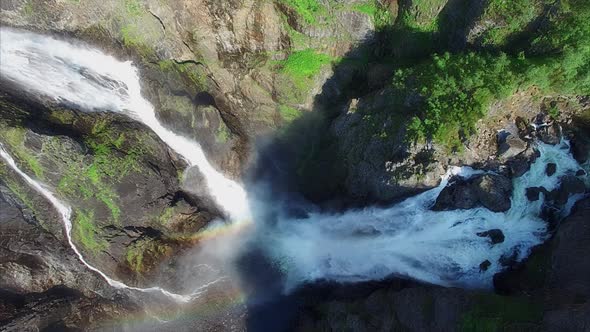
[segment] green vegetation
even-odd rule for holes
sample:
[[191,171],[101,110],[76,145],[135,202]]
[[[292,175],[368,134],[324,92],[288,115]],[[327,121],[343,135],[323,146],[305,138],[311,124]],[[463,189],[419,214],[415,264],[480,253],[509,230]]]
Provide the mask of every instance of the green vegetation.
[[134,16],[138,16],[142,14],[142,7],[141,3],[137,0],[125,0],[125,7],[128,14]]
[[483,46],[501,46],[505,45],[508,39],[515,34],[521,33],[526,30],[527,26],[542,14],[544,7],[554,0],[491,0],[483,15],[486,19],[499,23],[484,32],[482,39]]
[[327,11],[325,7],[317,0],[279,0],[283,3],[291,8],[301,17],[309,24],[313,24],[318,23],[318,17],[327,15]]
[[186,63],[179,63],[172,60],[162,60],[158,62],[158,66],[161,71],[165,73],[168,72],[174,72],[185,78],[189,80],[188,84],[189,83],[197,87],[201,91],[206,89],[207,85],[207,78],[205,74],[199,70],[196,64],[188,62]]
[[532,299],[524,297],[505,297],[493,294],[483,294],[474,297],[474,304],[470,311],[464,314],[459,323],[459,327],[460,331],[467,331],[488,332],[503,331],[513,323],[536,323],[542,320],[542,305]]
[[[522,51],[514,55],[502,53],[481,52],[477,53],[433,55],[429,60],[396,71],[392,85],[397,95],[399,108],[408,106],[402,104],[410,98],[416,101],[413,110],[414,115],[408,125],[408,140],[413,141],[421,141],[431,139],[446,146],[452,150],[460,150],[463,141],[473,133],[476,122],[484,116],[493,101],[508,97],[517,90],[535,86],[546,92],[564,94],[590,94],[590,29],[587,24],[582,23],[590,19],[590,5],[579,0],[573,0],[563,7],[558,19],[554,19],[547,33],[535,40],[536,48],[553,52],[547,55],[541,54],[532,54],[528,57]],[[563,51],[557,54],[553,53],[558,48]]]
[[171,248],[167,245],[155,240],[142,240],[135,242],[127,248],[126,257],[127,263],[132,270],[138,273],[141,273],[149,270],[150,262],[159,262],[158,256],[159,257],[170,254]]
[[[85,137],[85,142],[92,152],[93,158],[90,164],[82,160],[68,160],[67,168],[58,184],[58,191],[68,197],[82,197],[86,199],[95,198],[103,203],[110,213],[115,222],[119,219],[121,211],[117,203],[119,197],[112,186],[132,172],[142,172],[137,161],[147,152],[136,136],[130,141],[126,134],[117,132],[110,128],[111,124],[108,120],[98,119],[94,124],[90,134]],[[58,154],[59,146],[48,145],[44,148],[55,150],[50,154]]]
[[388,9],[377,0],[370,0],[365,3],[357,4],[353,6],[353,10],[355,10],[369,15],[372,19],[376,30],[382,30],[392,24],[392,18],[391,14]]
[[175,211],[174,207],[166,207],[158,218],[161,224],[167,224],[174,215],[175,213]]
[[329,56],[325,54],[319,53],[312,49],[305,50],[292,53],[282,64],[281,72],[286,75],[288,75],[292,79],[296,86],[303,89],[310,79],[311,79],[318,74],[323,66],[331,63],[333,59]]
[[230,138],[231,134],[228,128],[223,121],[220,121],[219,125],[216,132],[216,140],[221,143],[226,143]]
[[402,6],[400,13],[400,17],[399,22],[402,27],[424,32],[430,32],[438,30],[438,16],[439,12],[448,1],[446,0],[411,0],[411,6]]
[[106,250],[108,247],[108,243],[104,240],[99,238],[99,230],[95,227],[94,212],[92,211],[76,210],[76,213],[74,223],[74,237],[79,242],[90,252],[96,255],[100,252]]
[[37,178],[44,179],[44,171],[37,157],[24,144],[25,141],[26,129],[18,127],[10,127],[0,126],[0,135],[11,148],[17,159],[25,163],[28,170],[32,171]]
[[288,123],[298,118],[302,115],[301,111],[298,110],[294,108],[284,105],[280,105],[279,108],[279,113],[280,113],[283,120]]
[[414,94],[420,95],[422,100],[417,111],[417,115],[412,118],[408,128],[409,139],[418,141],[430,138],[451,148],[459,148],[463,138],[467,137],[473,133],[476,121],[483,117],[492,101],[509,96],[518,86],[520,79],[512,59],[505,55],[496,56],[471,53],[464,55],[452,55],[446,52],[443,56],[434,55],[432,60],[420,65],[398,71],[395,76],[393,86],[402,95],[408,96]]

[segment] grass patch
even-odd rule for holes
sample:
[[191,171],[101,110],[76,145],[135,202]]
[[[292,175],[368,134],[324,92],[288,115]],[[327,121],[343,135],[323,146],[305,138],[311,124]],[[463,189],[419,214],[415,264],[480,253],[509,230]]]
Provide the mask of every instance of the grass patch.
[[124,0],[127,13],[132,16],[140,16],[142,13],[143,9],[141,3],[137,0]]
[[160,243],[155,240],[141,240],[134,243],[127,248],[126,259],[128,265],[134,272],[140,273],[148,271],[152,264],[160,261],[159,257],[171,254],[171,248],[165,244]]
[[14,127],[6,127],[2,126],[1,128],[0,137],[2,137],[15,153],[17,159],[23,162],[28,170],[32,171],[35,176],[39,179],[44,179],[44,170],[38,159],[24,144],[26,137],[26,129]]
[[[113,220],[118,221],[122,212],[118,204],[118,195],[112,186],[133,172],[143,172],[139,165],[139,160],[147,151],[140,139],[129,133],[125,134],[113,130],[109,121],[102,119],[97,119],[90,133],[84,137],[84,141],[92,152],[92,161],[89,165],[85,160],[69,160],[64,173],[58,184],[58,191],[64,195],[71,198],[97,199],[109,210]],[[52,154],[59,154],[59,146],[47,147]],[[129,135],[134,139],[129,139]]]
[[278,110],[281,115],[282,119],[287,123],[291,122],[296,119],[300,117],[302,115],[301,111],[286,105],[280,105]]
[[104,240],[99,238],[99,230],[95,227],[94,212],[90,210],[85,211],[83,210],[76,210],[76,216],[74,221],[75,229],[74,235],[77,241],[81,243],[88,251],[95,255],[102,251],[106,250],[108,247],[108,243]]
[[313,79],[319,73],[323,66],[330,64],[333,60],[333,58],[325,54],[319,53],[312,49],[308,49],[292,53],[286,60],[281,63],[281,73],[287,76],[292,80],[296,87],[303,90],[309,86],[309,81]]
[[280,0],[280,1],[294,10],[306,23],[310,24],[314,24],[318,23],[320,17],[328,15],[327,9],[317,0]]
[[159,222],[162,224],[167,224],[174,215],[174,211],[175,211],[174,207],[166,207],[158,218]]
[[376,0],[370,0],[365,3],[355,4],[352,9],[366,14],[371,17],[376,30],[382,30],[388,26],[392,25],[392,16],[387,7],[386,7]]

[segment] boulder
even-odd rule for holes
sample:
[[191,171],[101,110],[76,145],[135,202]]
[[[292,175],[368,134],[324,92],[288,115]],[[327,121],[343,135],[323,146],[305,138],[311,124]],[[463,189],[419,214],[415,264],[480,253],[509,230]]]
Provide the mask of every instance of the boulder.
[[511,208],[511,203],[510,199],[512,191],[512,184],[510,180],[504,176],[492,174],[485,174],[468,180],[458,179],[442,190],[433,207],[434,210],[444,210],[467,209],[473,208],[477,206],[483,206],[494,212],[501,212],[506,211]]
[[548,163],[546,167],[546,172],[547,176],[551,176],[555,174],[557,169],[557,165],[554,163]]
[[540,152],[537,150],[529,147],[526,151],[520,154],[507,162],[511,174],[513,178],[519,177],[526,173],[530,169],[530,165],[540,156]]
[[444,188],[437,199],[433,210],[438,210],[470,209],[476,206],[478,202],[474,191],[470,183],[461,179],[457,179],[455,183]]
[[485,260],[479,265],[480,271],[481,272],[487,271],[490,266],[491,266],[491,262],[489,260]]
[[548,194],[546,193],[548,193],[546,189],[543,187],[528,187],[530,188],[526,188],[526,196],[529,201],[536,201],[540,199],[540,193]]
[[554,124],[550,125],[544,126],[538,129],[537,133],[540,140],[545,143],[548,144],[554,145],[559,143],[561,139],[561,131],[560,127],[556,124]]
[[548,199],[560,205],[566,204],[568,199],[572,195],[579,194],[583,194],[586,189],[584,182],[579,178],[573,175],[567,175],[560,178],[561,182],[559,188],[552,191],[548,194]]
[[520,138],[519,136],[507,131],[500,131],[497,136],[498,144],[498,156],[505,159],[509,159],[514,157],[525,151],[527,148],[527,143]]
[[500,229],[493,229],[486,231],[477,233],[477,236],[482,237],[486,237],[490,238],[492,244],[504,243],[505,237],[503,233]]
[[476,195],[480,203],[485,207],[494,212],[501,212],[509,210],[511,206],[510,198],[512,193],[512,182],[506,177],[498,175],[487,174],[477,178],[474,182]]

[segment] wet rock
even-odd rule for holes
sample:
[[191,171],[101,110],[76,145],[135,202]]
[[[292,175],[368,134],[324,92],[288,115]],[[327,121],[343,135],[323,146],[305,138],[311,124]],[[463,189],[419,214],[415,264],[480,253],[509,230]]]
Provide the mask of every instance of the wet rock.
[[586,190],[584,182],[579,178],[573,175],[566,175],[560,179],[561,183],[558,189],[551,191],[548,196],[549,199],[557,204],[562,205],[566,204],[569,197],[576,194],[583,194]]
[[474,191],[471,184],[459,178],[455,183],[449,186],[445,187],[437,199],[434,207],[432,208],[435,210],[466,209],[470,209],[476,206],[478,202]]
[[521,139],[516,135],[510,132],[506,131],[502,131],[497,134],[498,146],[498,156],[505,159],[509,159],[514,157],[525,151],[527,148],[527,143]]
[[489,237],[493,245],[494,244],[503,243],[505,239],[505,237],[503,233],[500,229],[493,229],[486,231],[477,233],[477,236],[482,237]]
[[482,262],[479,266],[481,272],[487,271],[490,266],[491,266],[491,262],[488,260],[486,260]]
[[499,260],[500,265],[504,267],[511,267],[517,265],[518,253],[515,249],[509,253],[502,255]]
[[540,193],[542,193],[547,194],[547,190],[545,188],[541,187],[531,187],[526,189],[526,196],[529,201],[536,201],[540,199]]
[[513,178],[522,176],[524,174],[530,169],[530,165],[540,156],[540,152],[533,148],[529,148],[525,151],[514,158],[508,161],[507,164],[510,170],[511,174]]
[[548,288],[559,294],[563,297],[567,297],[571,301],[575,301],[581,298],[590,299],[590,263],[590,225],[588,216],[590,215],[590,199],[586,199],[576,204],[571,215],[562,221],[554,240],[555,245],[551,257],[551,269],[548,278]]
[[542,128],[538,129],[537,134],[540,140],[547,144],[549,144],[554,145],[559,143],[561,139],[561,131],[558,125],[557,124],[553,124],[551,125],[543,126]]
[[476,195],[483,206],[494,212],[501,212],[509,210],[511,206],[510,198],[512,193],[512,183],[508,178],[497,175],[485,174],[474,181]]
[[440,210],[469,209],[480,205],[485,207],[492,211],[497,212],[507,211],[511,206],[510,198],[512,191],[512,184],[510,180],[504,176],[491,174],[486,174],[467,180],[459,179],[445,188],[443,190],[437,199],[433,209]]
[[546,167],[546,172],[547,176],[551,176],[555,174],[557,169],[557,165],[554,163],[548,163]]

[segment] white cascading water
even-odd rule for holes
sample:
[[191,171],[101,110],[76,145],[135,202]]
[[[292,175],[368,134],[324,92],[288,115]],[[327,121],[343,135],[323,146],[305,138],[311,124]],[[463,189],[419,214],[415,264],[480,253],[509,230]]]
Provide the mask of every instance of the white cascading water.
[[[86,111],[109,111],[123,113],[143,123],[153,130],[168,146],[184,158],[190,166],[197,166],[206,180],[209,192],[216,202],[229,216],[232,221],[237,222],[251,220],[246,193],[240,185],[217,172],[207,159],[199,144],[176,134],[166,128],[157,120],[153,106],[141,95],[140,81],[137,70],[130,61],[122,62],[97,50],[81,44],[74,44],[43,35],[1,27],[0,50],[0,72],[2,79],[14,83],[32,95],[74,105]],[[132,287],[112,279],[85,260],[71,238],[72,225],[71,218],[71,209],[57,198],[52,192],[20,170],[9,154],[2,147],[1,155],[14,170],[53,204],[60,214],[65,227],[69,244],[82,262],[91,270],[97,272],[112,286],[147,292],[160,292],[179,301],[187,301],[200,294],[206,285],[187,295],[175,294],[158,287],[146,288]]]
[[[546,223],[540,217],[543,199],[529,203],[525,193],[527,187],[543,186],[550,191],[558,186],[561,175],[573,174],[581,168],[570,153],[568,141],[554,146],[538,144],[541,155],[533,164],[527,173],[513,181],[512,209],[504,213],[495,213],[485,208],[449,211],[435,211],[429,210],[452,174],[468,177],[476,172],[467,167],[451,169],[438,187],[406,200],[388,208],[370,208],[332,215],[311,214],[308,219],[291,220],[287,219],[280,220],[262,239],[274,259],[285,272],[287,290],[315,280],[353,281],[379,280],[392,275],[405,276],[422,281],[447,286],[478,287],[491,287],[493,275],[502,269],[498,261],[503,255],[509,256],[516,251],[518,260],[525,258],[532,247],[543,242],[547,238]],[[506,235],[503,243],[492,245],[489,238],[478,237],[476,233],[498,228]],[[546,164],[557,163],[557,173],[550,177],[545,173]],[[479,264],[488,259],[492,264],[487,271],[480,271]]]
[[246,192],[239,184],[225,177],[209,163],[200,145],[165,128],[157,119],[153,106],[141,94],[140,78],[137,70],[130,61],[123,62],[88,46],[64,41],[43,35],[2,27],[0,42],[0,72],[2,78],[20,86],[31,94],[76,106],[87,111],[109,111],[123,113],[148,126],[172,149],[184,158],[192,166],[197,166],[206,180],[209,192],[218,205],[228,214],[231,220],[238,222],[251,219]]

